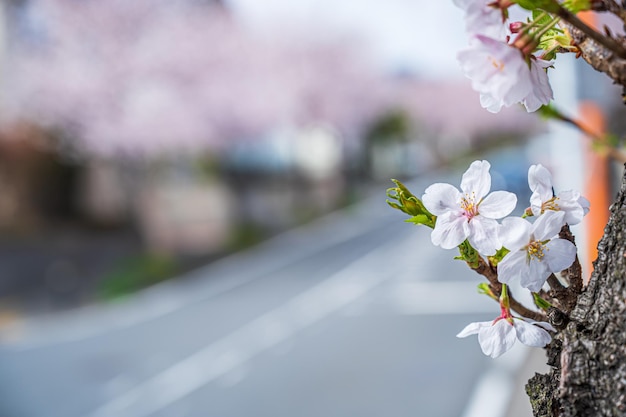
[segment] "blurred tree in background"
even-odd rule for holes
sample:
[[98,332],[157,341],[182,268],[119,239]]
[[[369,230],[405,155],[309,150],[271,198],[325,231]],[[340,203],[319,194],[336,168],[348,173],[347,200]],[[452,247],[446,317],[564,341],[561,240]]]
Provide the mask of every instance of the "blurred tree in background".
[[246,31],[224,8],[204,2],[178,1],[165,3],[152,0],[128,2],[120,0],[75,2],[65,1],[30,1],[20,9],[10,31],[10,42],[5,59],[3,97],[4,121],[28,120],[41,126],[62,129],[65,133],[64,150],[90,155],[106,156],[157,157],[165,153],[188,154],[227,147],[233,141],[257,136],[277,126],[286,124],[300,126],[318,122],[330,123],[350,133],[381,108],[383,79],[347,43],[314,42],[301,36],[286,36],[282,39],[268,38]]

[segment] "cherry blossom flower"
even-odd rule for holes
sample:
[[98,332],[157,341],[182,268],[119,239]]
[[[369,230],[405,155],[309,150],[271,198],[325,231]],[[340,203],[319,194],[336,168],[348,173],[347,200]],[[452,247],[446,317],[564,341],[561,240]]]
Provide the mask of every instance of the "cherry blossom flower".
[[570,266],[574,262],[576,254],[576,248],[574,244],[567,240],[556,237],[562,226],[565,213],[561,211],[547,211],[532,224],[525,219],[513,217],[503,219],[500,231],[500,238],[504,247],[511,251],[498,263],[498,281],[509,284],[513,279],[519,279],[521,286],[533,292],[539,291],[551,273],[559,272]]
[[530,76],[532,88],[522,102],[528,112],[533,112],[539,109],[542,105],[547,104],[553,99],[553,92],[549,82],[546,70],[547,68],[552,66],[554,62],[531,57],[529,64],[530,64]]
[[561,211],[565,214],[563,220],[563,224],[575,225],[581,222],[584,216],[589,212],[590,204],[586,198],[581,196],[579,192],[570,190],[561,192],[555,196],[553,192],[552,179],[550,172],[540,164],[530,166],[528,173],[528,181],[532,194],[530,200],[532,213],[537,217],[548,210],[555,211]]
[[525,345],[533,347],[545,347],[551,340],[551,336],[546,330],[555,330],[549,323],[543,322],[530,322],[520,318],[510,316],[508,317],[500,317],[493,321],[471,323],[458,333],[457,337],[461,338],[478,333],[478,340],[483,353],[495,359],[512,348],[516,340],[518,340]]
[[455,187],[449,184],[439,183],[428,186],[422,199],[425,206],[429,211],[438,217],[431,235],[432,243],[446,249],[454,248],[467,239],[474,248],[484,255],[493,255],[502,246],[498,237],[498,224],[496,220],[509,214],[515,207],[517,200],[515,194],[504,191],[497,191],[488,195],[491,186],[490,165],[487,161],[474,161],[463,175],[461,183],[461,192]]
[[508,5],[499,6],[498,3],[491,0],[453,0],[454,4],[466,13],[465,17],[466,31],[471,35],[479,34],[488,36],[499,39],[504,39],[507,34],[507,27],[504,23],[506,19],[506,9]]
[[472,88],[480,93],[480,101],[482,106],[492,113],[499,112],[503,106],[508,107],[517,103],[523,103],[529,112],[537,110],[541,105],[549,103],[553,96],[546,73],[545,68],[552,65],[551,62],[538,59],[533,56],[526,58],[520,49],[514,46],[483,35],[476,35],[470,44],[469,48],[458,53],[457,58],[465,75],[472,80]]

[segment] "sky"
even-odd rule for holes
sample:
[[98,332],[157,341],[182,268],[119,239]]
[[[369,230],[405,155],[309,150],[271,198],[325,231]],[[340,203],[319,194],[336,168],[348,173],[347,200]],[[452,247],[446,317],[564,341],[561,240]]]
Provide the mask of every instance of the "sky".
[[408,70],[429,78],[458,78],[463,77],[456,61],[456,53],[467,45],[461,11],[452,4],[451,0],[252,0],[227,0],[236,15],[252,27],[275,32],[289,25],[319,36],[357,37],[364,44],[371,48],[373,55],[384,67],[394,70]]

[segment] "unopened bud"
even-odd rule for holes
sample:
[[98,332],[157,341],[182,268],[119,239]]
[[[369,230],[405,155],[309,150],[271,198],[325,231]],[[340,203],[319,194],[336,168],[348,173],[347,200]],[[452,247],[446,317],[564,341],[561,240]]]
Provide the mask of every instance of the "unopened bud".
[[516,21],[518,22],[513,22],[509,24],[509,28],[511,32],[511,33],[516,34],[520,32],[523,28],[524,27],[524,23],[520,21]]
[[481,282],[483,283],[478,284],[477,288],[479,293],[482,294],[486,295],[493,299],[497,301],[499,301],[498,297],[496,296],[490,287],[486,282]]

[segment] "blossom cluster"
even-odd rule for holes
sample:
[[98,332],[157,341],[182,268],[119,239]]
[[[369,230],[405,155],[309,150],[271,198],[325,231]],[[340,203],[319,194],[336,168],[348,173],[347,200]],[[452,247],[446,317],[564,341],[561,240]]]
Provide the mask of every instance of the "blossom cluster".
[[530,210],[536,218],[534,224],[521,217],[505,217],[500,224],[496,221],[512,213],[518,200],[513,193],[502,191],[489,192],[491,187],[490,164],[486,161],[474,161],[463,175],[460,191],[450,184],[436,183],[426,189],[422,199],[425,208],[437,217],[431,236],[432,243],[447,249],[458,247],[465,239],[483,256],[493,256],[503,247],[510,251],[498,262],[498,276],[501,283],[509,283],[518,278],[521,285],[533,292],[539,291],[551,273],[558,273],[571,265],[576,255],[576,247],[570,241],[557,237],[564,224],[576,225],[589,210],[589,202],[576,191],[568,191],[553,195],[551,175],[547,169],[540,164],[531,166],[528,175],[528,181],[532,192]]
[[501,314],[492,322],[471,323],[456,336],[463,337],[476,333],[481,347],[486,355],[497,357],[511,348],[516,339],[528,346],[544,347],[551,339],[549,332],[555,329],[549,324],[512,316],[507,286],[514,282],[533,293],[536,301],[541,299],[544,304],[537,307],[545,308],[549,303],[539,297],[549,277],[569,268],[576,260],[576,246],[569,240],[560,236],[564,226],[578,224],[589,211],[589,202],[577,191],[564,191],[557,194],[553,192],[551,173],[540,164],[532,165],[528,172],[528,183],[532,193],[528,207],[522,217],[509,216],[518,204],[515,194],[505,191],[491,192],[490,163],[483,160],[473,162],[462,176],[460,190],[451,184],[437,183],[427,187],[421,199],[414,196],[400,183],[388,195],[399,203],[388,202],[391,206],[414,216],[408,221],[432,227],[431,240],[434,245],[447,249],[460,248],[461,258],[474,268],[478,257],[497,273],[497,286],[503,288],[498,296],[489,289],[484,293],[499,301]]
[[453,0],[455,5],[462,9],[465,14],[466,30],[470,40],[468,48],[459,52],[457,56],[460,66],[467,77],[471,79],[473,89],[480,93],[480,104],[489,111],[495,113],[516,103],[522,103],[528,112],[534,112],[544,105],[548,104],[554,95],[548,79],[547,70],[553,65],[552,52],[539,49],[542,37],[549,31],[553,30],[554,22],[509,22],[509,9],[516,6],[511,0]]

